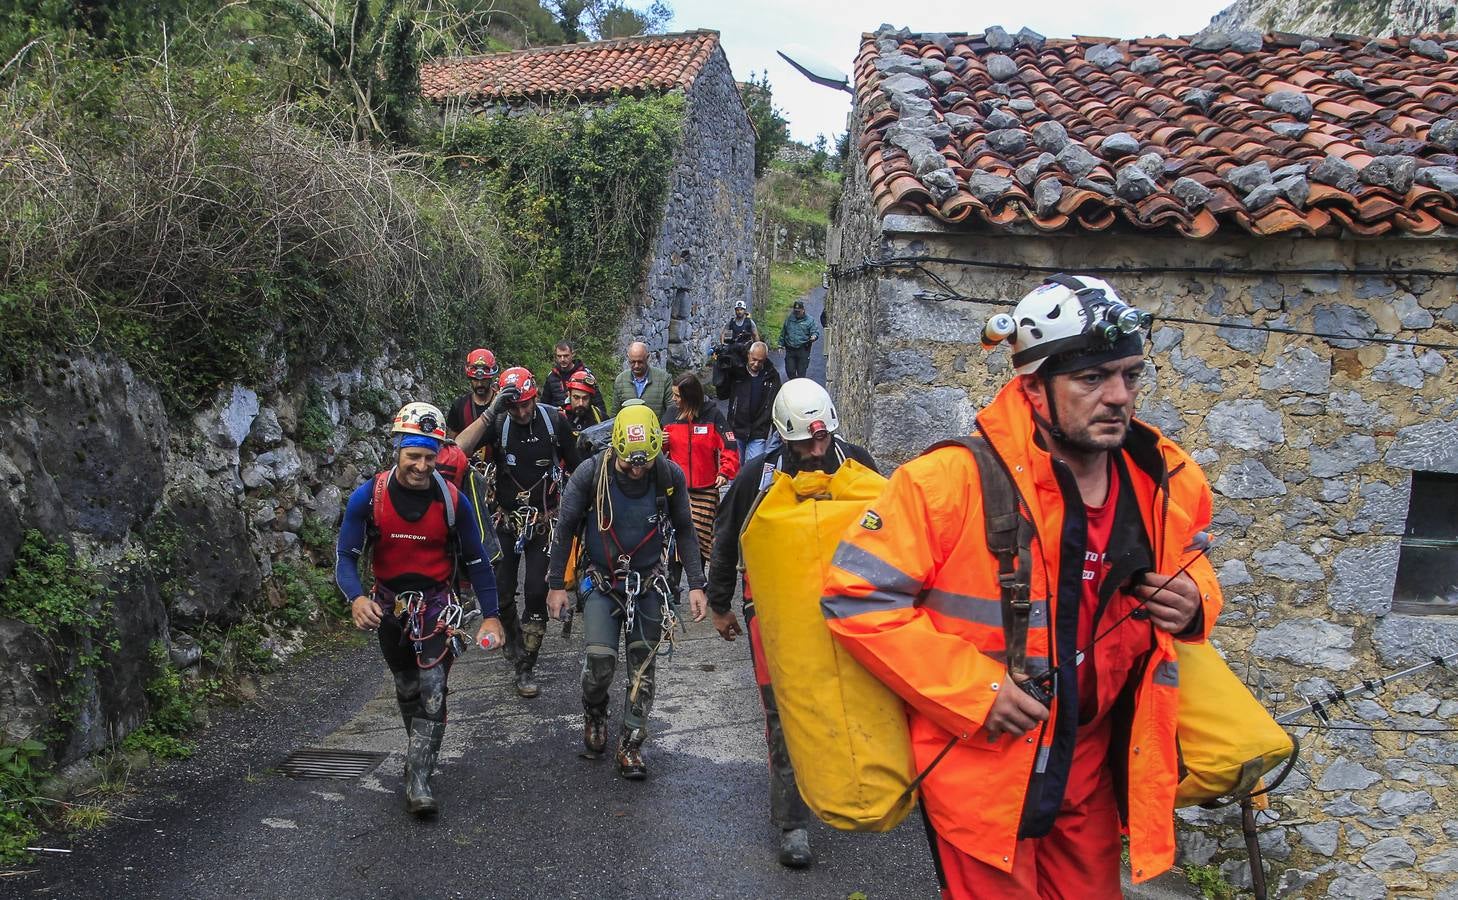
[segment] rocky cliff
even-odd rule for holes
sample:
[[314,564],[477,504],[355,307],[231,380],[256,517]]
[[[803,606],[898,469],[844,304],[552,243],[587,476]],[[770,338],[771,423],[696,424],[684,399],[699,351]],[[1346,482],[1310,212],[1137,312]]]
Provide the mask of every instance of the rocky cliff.
[[1211,27],[1228,31],[1243,28],[1255,29],[1262,32],[1281,31],[1317,36],[1339,33],[1381,36],[1396,34],[1414,34],[1453,30],[1455,21],[1455,3],[1436,0],[1321,0],[1317,3],[1298,0],[1239,0],[1212,18]]
[[[170,412],[158,392],[118,359],[69,356],[29,373],[0,410],[0,583],[36,585],[31,597],[8,591],[9,617],[0,612],[0,746],[30,738],[46,740],[60,763],[85,755],[121,739],[148,716],[145,686],[153,674],[148,648],[159,641],[182,666],[197,663],[199,638],[245,621],[265,624],[267,612],[289,603],[299,572],[309,572],[316,596],[324,582],[333,536],[347,493],[386,459],[384,424],[405,399],[422,399],[419,373],[384,356],[350,371],[294,373],[280,356],[263,384],[225,388],[203,410]],[[22,568],[35,565],[24,546],[27,532],[48,546],[62,548],[99,588],[91,602],[104,621],[93,633],[48,628],[46,576],[26,580]],[[277,617],[257,629],[250,652],[266,654],[286,643]],[[321,615],[317,602],[302,614]]]

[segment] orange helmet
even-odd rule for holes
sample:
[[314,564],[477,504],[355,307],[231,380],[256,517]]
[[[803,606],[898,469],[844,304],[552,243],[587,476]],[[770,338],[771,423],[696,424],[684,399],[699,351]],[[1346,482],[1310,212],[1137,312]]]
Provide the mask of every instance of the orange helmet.
[[588,370],[582,369],[571,376],[564,387],[569,391],[575,390],[581,391],[593,396],[598,394],[595,376]]
[[465,364],[465,373],[468,378],[483,380],[495,377],[500,370],[495,356],[489,349],[477,348],[468,354]]
[[511,389],[518,393],[515,402],[522,403],[536,399],[538,393],[535,380],[530,371],[523,367],[513,367],[501,372],[497,388],[503,391]]

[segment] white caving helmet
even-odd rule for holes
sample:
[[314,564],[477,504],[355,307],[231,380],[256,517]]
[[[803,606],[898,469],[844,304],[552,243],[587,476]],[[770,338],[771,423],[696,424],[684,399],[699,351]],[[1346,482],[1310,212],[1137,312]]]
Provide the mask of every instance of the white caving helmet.
[[423,402],[410,402],[399,410],[393,420],[391,433],[403,435],[419,435],[443,441],[447,438],[444,426],[445,417],[436,406]]
[[772,406],[772,423],[784,441],[806,440],[822,432],[834,433],[838,429],[839,419],[833,402],[825,387],[808,378],[797,378],[783,383]]
[[1050,358],[1058,357],[1057,372],[1049,370],[1044,374],[1057,374],[1140,353],[1143,341],[1137,332],[1152,322],[1152,316],[1128,305],[1107,282],[1094,277],[1057,274],[1048,277],[1043,284],[1023,297],[1016,306],[1009,321],[1006,315],[994,316],[984,332],[984,344],[1004,338],[1011,342],[1013,368],[1018,375],[1037,373]]

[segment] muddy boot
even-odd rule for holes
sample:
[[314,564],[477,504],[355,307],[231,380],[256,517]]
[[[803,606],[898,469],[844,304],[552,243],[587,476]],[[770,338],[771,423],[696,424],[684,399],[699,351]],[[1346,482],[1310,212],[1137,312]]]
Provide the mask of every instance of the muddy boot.
[[407,755],[405,785],[407,810],[417,816],[428,816],[436,814],[439,808],[431,790],[430,780],[446,724],[417,718],[413,723]]
[[642,755],[642,746],[646,738],[646,731],[640,727],[625,732],[620,740],[616,756],[616,761],[619,775],[628,780],[644,780],[647,776],[646,765]]
[[521,630],[524,652],[517,662],[516,690],[522,698],[533,698],[539,695],[540,690],[532,675],[546,630],[546,623],[533,620],[522,622]]
[[811,849],[807,830],[802,828],[783,829],[780,844],[778,858],[779,863],[787,868],[802,869],[812,864],[814,857]]
[[509,663],[516,664],[522,655],[523,641],[521,627],[516,604],[503,602],[500,607],[499,616],[502,623],[504,636],[503,655]]
[[604,755],[606,744],[606,730],[607,706],[605,704],[599,707],[585,706],[584,723],[584,743],[585,751],[582,755],[586,758],[597,759]]

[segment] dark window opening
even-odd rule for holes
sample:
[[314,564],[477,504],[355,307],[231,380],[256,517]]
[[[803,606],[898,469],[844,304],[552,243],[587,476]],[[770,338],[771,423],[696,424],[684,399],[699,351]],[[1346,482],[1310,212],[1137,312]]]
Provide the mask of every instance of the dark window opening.
[[1407,520],[1402,539],[1393,606],[1394,612],[1425,615],[1458,615],[1458,475],[1441,473],[1413,472]]

